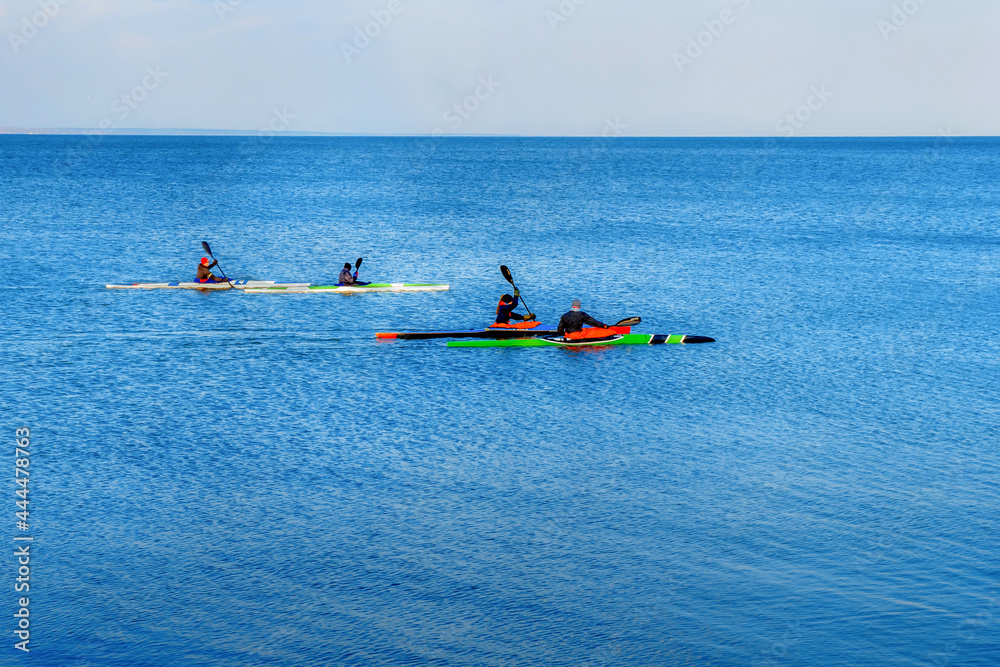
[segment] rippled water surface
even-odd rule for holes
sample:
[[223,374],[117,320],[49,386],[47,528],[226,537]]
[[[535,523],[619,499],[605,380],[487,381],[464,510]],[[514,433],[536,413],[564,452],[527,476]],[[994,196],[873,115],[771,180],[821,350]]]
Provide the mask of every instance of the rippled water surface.
[[[320,139],[7,137],[0,137],[0,357],[3,428],[32,427],[32,662],[57,665],[994,665],[1000,662],[1000,527],[998,428],[1000,261],[1000,140],[870,140]],[[375,331],[474,327],[487,323],[505,285],[496,267],[509,264],[532,310],[551,323],[577,298],[600,320],[642,315],[638,332],[712,335],[715,345],[591,349],[448,349],[442,341],[376,341]],[[105,290],[106,282],[189,280],[204,239],[232,277],[331,283],[344,262],[363,256],[363,279],[450,283],[451,291],[425,294],[292,295]],[[12,481],[7,480],[9,533],[15,532]],[[3,607],[14,613],[16,596],[4,583]]]

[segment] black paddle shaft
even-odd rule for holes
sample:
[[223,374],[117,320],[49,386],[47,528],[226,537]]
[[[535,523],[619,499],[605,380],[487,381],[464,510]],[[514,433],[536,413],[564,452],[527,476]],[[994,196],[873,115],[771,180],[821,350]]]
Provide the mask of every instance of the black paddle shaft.
[[206,253],[215,261],[217,266],[218,266],[223,278],[225,278],[228,283],[232,281],[226,276],[224,271],[218,263],[218,260],[214,256],[209,245],[205,240],[201,244]]
[[[516,291],[519,291],[512,278],[511,273],[507,266],[501,264],[500,269],[502,274],[506,281],[512,285]],[[529,314],[533,314],[530,308],[522,296],[521,300]]]

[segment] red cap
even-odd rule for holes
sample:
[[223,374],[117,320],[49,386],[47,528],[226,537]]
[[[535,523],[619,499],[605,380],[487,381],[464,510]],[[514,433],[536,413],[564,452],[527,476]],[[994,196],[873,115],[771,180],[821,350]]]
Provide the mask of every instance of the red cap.
[[201,263],[204,264],[208,263],[209,261],[207,257],[202,257],[201,259]]

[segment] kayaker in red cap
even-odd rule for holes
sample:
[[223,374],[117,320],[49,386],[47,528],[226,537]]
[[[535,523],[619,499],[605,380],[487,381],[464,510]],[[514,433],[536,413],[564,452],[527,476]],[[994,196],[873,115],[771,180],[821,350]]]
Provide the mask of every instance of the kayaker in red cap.
[[209,264],[209,259],[206,257],[202,257],[197,270],[197,282],[204,283],[217,283],[228,282],[228,278],[214,276],[210,269],[218,264],[217,260]]
[[508,324],[511,319],[522,321],[529,321],[535,319],[535,315],[531,312],[526,315],[521,315],[512,311],[519,305],[519,299],[520,295],[519,291],[515,287],[514,295],[506,294],[502,295],[496,311],[496,318],[495,322],[499,324]]
[[560,319],[557,331],[557,336],[582,331],[584,323],[594,327],[607,328],[607,325],[596,320],[581,310],[581,301],[578,299],[574,299],[571,304],[571,310],[563,315]]

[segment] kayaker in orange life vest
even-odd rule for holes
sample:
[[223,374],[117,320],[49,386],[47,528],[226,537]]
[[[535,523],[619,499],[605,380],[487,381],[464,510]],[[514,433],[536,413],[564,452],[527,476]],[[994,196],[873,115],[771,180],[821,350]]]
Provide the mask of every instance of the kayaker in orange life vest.
[[206,257],[202,257],[197,270],[197,282],[204,283],[218,283],[229,282],[228,278],[215,276],[212,274],[210,269],[218,264],[217,260],[209,264],[209,259]]
[[504,294],[501,298],[496,311],[496,318],[495,323],[500,324],[508,324],[511,319],[522,321],[529,321],[535,319],[535,315],[531,313],[524,315],[512,312],[519,304],[519,299],[520,295],[519,291],[515,288],[513,297],[509,294]]

